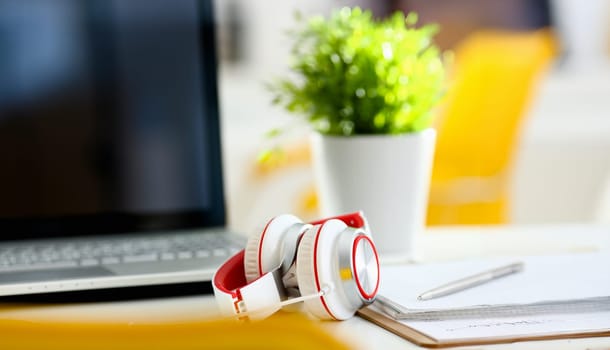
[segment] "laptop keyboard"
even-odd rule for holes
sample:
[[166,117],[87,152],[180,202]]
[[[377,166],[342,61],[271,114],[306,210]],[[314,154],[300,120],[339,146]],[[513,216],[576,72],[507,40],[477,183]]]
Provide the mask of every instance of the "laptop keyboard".
[[43,243],[37,244],[16,244],[0,248],[0,271],[66,268],[85,266],[91,266],[191,259],[210,259],[227,258],[243,248],[244,242],[240,237],[226,234],[179,234],[158,236],[142,238],[112,238],[92,239]]

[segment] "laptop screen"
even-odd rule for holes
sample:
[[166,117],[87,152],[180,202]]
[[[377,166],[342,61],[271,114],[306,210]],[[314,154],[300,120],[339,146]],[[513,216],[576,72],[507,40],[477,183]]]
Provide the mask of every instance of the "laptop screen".
[[220,157],[212,1],[180,0],[2,0],[0,4],[0,190],[0,239],[6,239],[130,232],[224,225],[224,207]]

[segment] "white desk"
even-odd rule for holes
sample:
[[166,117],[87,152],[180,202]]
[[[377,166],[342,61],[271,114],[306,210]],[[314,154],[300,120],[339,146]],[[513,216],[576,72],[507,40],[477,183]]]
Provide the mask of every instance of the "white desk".
[[[417,238],[417,260],[424,261],[456,260],[466,257],[477,257],[521,254],[525,255],[566,253],[571,252],[610,251],[610,227],[579,225],[563,225],[556,226],[435,228]],[[6,319],[63,320],[95,321],[106,320],[132,322],[163,322],[212,318],[218,315],[213,296],[196,296],[138,301],[23,307],[7,307],[0,305],[0,318]],[[413,349],[417,346],[362,319],[357,317],[341,322],[325,322],[324,326],[342,339],[360,349]],[[610,349],[610,337],[564,340],[525,342],[510,344],[468,347],[474,349],[545,349]]]

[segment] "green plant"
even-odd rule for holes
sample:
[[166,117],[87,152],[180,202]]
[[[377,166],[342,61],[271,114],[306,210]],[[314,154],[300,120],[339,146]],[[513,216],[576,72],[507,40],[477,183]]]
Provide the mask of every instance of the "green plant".
[[406,17],[401,11],[382,21],[375,20],[370,11],[364,11],[359,8],[344,8],[333,13],[329,18],[315,17],[306,22],[300,29],[291,33],[295,41],[292,49],[293,63],[290,68],[294,75],[271,84],[275,102],[290,111],[304,115],[307,121],[320,133],[335,135],[370,134],[394,134],[419,131],[426,128],[432,123],[432,110],[443,94],[445,74],[440,52],[432,40],[439,28],[433,24],[416,28],[417,14],[409,13]]

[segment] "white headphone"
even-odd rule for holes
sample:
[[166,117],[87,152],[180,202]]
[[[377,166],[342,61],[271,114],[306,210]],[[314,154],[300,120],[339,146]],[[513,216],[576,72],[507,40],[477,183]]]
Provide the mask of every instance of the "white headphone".
[[342,320],[352,317],[359,308],[373,302],[379,287],[379,259],[364,216],[361,211],[305,224],[294,215],[280,215],[269,221],[262,232],[258,232],[249,238],[246,248],[225,262],[217,271],[213,278],[213,287],[217,302],[223,314],[240,318],[264,318],[277,311],[283,306],[303,301],[306,309],[318,318]]

